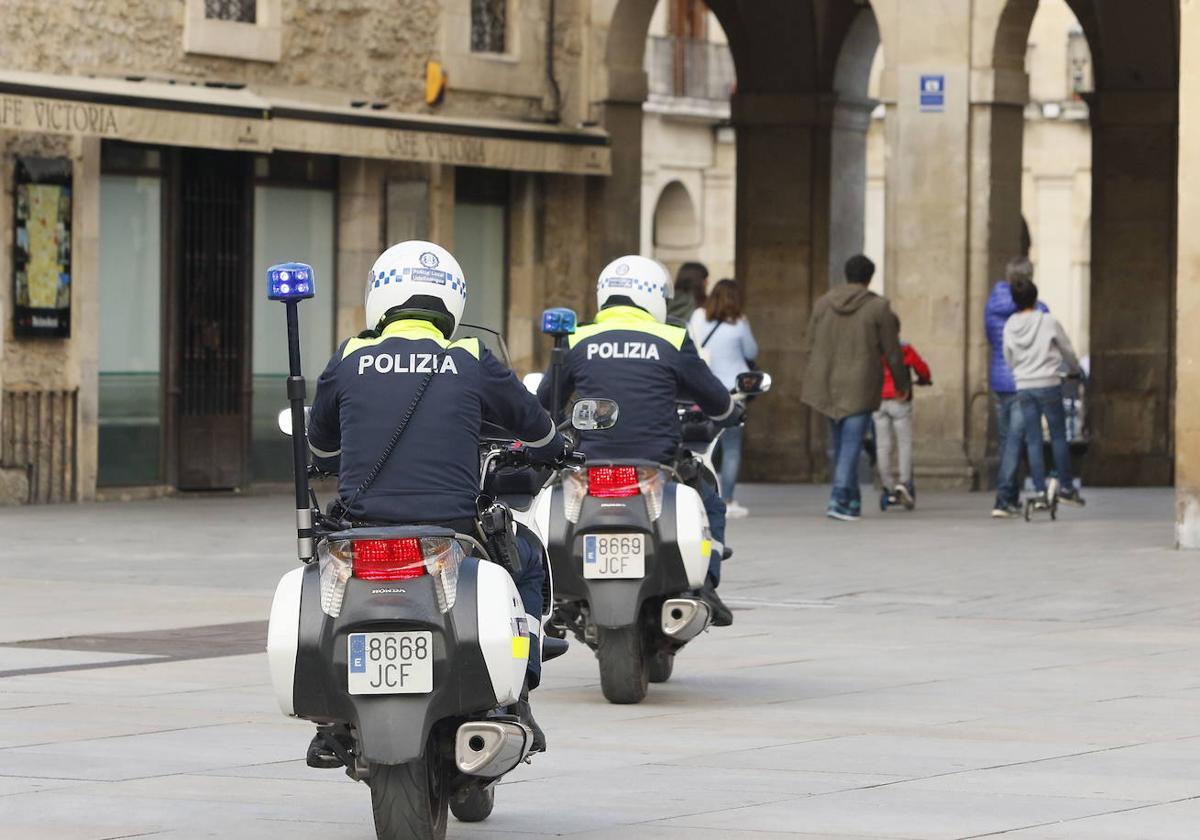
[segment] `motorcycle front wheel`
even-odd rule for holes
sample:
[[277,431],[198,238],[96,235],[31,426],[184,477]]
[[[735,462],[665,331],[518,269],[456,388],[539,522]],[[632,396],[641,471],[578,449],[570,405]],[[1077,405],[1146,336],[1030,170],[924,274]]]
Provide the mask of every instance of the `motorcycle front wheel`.
[[666,683],[672,675],[675,658],[675,653],[671,651],[659,651],[651,656],[648,663],[648,678],[651,683]]
[[464,822],[482,822],[490,816],[494,808],[495,798],[495,789],[493,785],[485,789],[473,788],[466,792],[451,799],[449,806],[451,811],[458,820]]
[[378,840],[444,840],[448,823],[449,781],[444,762],[437,759],[429,749],[424,758],[397,765],[370,764],[368,783],[370,787],[376,832]]
[[646,696],[648,685],[648,670],[641,628],[637,626],[600,629],[597,653],[600,671],[602,693],[609,702],[616,704],[639,704]]

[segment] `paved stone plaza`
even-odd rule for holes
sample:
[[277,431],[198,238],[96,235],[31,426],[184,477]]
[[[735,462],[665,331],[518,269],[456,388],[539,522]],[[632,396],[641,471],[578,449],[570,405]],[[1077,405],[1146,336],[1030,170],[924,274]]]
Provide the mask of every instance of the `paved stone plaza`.
[[[1093,491],[1086,510],[1066,509],[1058,523],[993,522],[985,495],[927,494],[916,513],[870,514],[857,526],[826,521],[820,488],[748,488],[743,499],[755,515],[731,526],[738,555],[727,567],[725,593],[738,614],[734,627],[699,638],[679,657],[674,678],[637,707],[616,707],[602,701],[594,659],[580,648],[550,666],[535,705],[552,749],[500,787],[494,818],[480,826],[451,823],[449,837],[606,840],[837,838],[1193,838],[1200,816],[1200,555],[1171,551],[1172,497],[1168,491]],[[368,791],[337,772],[308,770],[301,759],[311,729],[279,716],[267,682],[263,627],[274,582],[292,564],[289,503],[282,495],[0,510],[0,567],[6,598],[0,614],[0,838],[98,840],[103,837],[372,839]]]

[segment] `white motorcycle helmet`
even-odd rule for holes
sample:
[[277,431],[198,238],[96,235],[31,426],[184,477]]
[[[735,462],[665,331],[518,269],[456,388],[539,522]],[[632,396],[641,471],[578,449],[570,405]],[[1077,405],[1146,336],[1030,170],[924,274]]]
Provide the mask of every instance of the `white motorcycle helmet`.
[[669,273],[663,265],[652,259],[634,255],[628,255],[613,261],[600,274],[597,285],[598,305],[601,309],[614,302],[613,298],[625,298],[633,305],[648,311],[659,323],[665,323],[667,315],[667,301],[674,295],[673,281]]
[[365,301],[365,322],[368,330],[381,329],[385,322],[400,317],[410,317],[430,321],[449,339],[462,319],[466,298],[466,279],[455,257],[439,245],[427,241],[411,240],[391,246],[379,256],[369,273]]

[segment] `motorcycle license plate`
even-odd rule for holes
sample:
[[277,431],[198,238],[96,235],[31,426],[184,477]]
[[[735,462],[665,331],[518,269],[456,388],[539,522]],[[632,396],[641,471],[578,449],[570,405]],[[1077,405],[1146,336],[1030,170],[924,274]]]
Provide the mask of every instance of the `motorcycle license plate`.
[[645,575],[645,539],[644,534],[603,534],[585,535],[584,540],[584,560],[583,567],[585,579],[642,579]]
[[372,694],[409,694],[430,693],[433,689],[432,633],[428,631],[353,633],[348,638],[348,692],[353,695]]

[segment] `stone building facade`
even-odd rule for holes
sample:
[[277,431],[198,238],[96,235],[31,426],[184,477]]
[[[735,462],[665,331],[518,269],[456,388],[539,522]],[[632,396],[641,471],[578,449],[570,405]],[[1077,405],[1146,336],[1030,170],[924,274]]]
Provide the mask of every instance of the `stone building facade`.
[[589,17],[577,3],[534,4],[509,0],[421,0],[385,6],[365,0],[202,0],[41,4],[12,0],[0,23],[0,236],[13,245],[0,250],[0,500],[37,501],[240,487],[287,479],[291,468],[271,418],[283,400],[284,352],[281,315],[261,294],[264,267],[283,260],[312,262],[321,292],[303,310],[306,374],[313,380],[338,340],[361,329],[363,285],[369,265],[386,244],[408,237],[430,237],[456,250],[473,283],[468,319],[505,332],[514,363],[527,369],[540,363],[539,312],[549,303],[585,306],[588,269],[588,195],[610,171],[609,137],[594,121],[585,66]]

